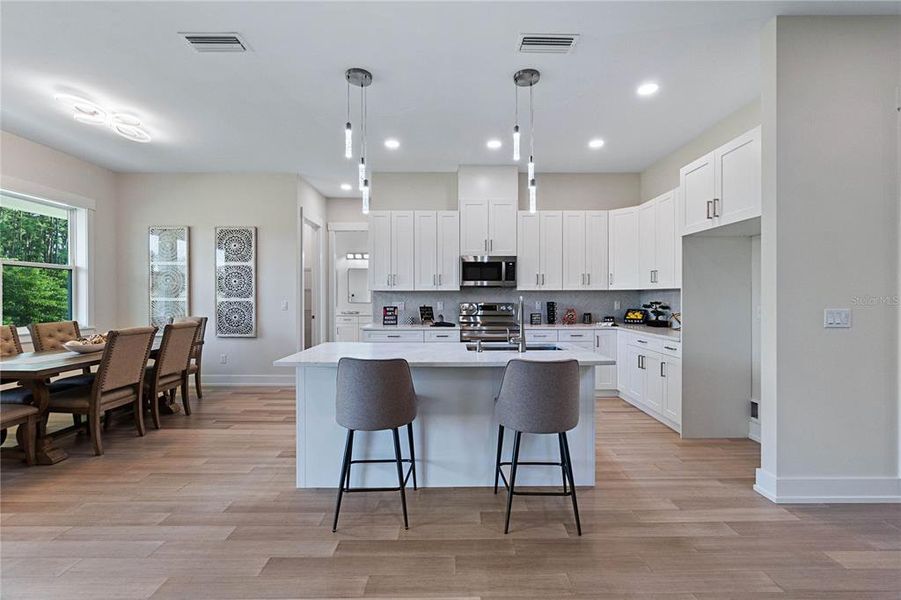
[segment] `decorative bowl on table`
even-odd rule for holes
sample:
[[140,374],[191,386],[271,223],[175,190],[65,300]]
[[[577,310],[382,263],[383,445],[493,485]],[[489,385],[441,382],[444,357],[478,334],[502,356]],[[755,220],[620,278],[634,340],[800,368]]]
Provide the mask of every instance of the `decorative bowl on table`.
[[73,352],[85,354],[99,352],[104,350],[107,342],[106,334],[96,334],[85,338],[84,337],[66,342],[63,345],[66,349]]

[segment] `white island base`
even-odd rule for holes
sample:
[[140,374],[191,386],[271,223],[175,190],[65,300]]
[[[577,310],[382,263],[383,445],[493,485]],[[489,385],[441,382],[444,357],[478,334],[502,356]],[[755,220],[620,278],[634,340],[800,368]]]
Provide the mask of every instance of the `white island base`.
[[[410,364],[418,400],[418,415],[413,424],[418,484],[424,487],[493,486],[498,424],[494,416],[494,400],[500,387],[505,365],[510,359],[543,360],[577,359],[580,363],[580,424],[568,433],[575,483],[581,486],[594,486],[595,479],[594,366],[614,363],[613,359],[579,348],[518,354],[514,352],[469,352],[463,344],[405,344],[327,343],[276,361],[275,365],[295,367],[297,400],[296,479],[298,488],[337,487],[347,431],[335,422],[336,375],[338,359],[347,356],[361,358],[405,358]],[[354,439],[354,459],[394,459],[392,433],[384,432],[358,432]],[[352,487],[388,487],[398,484],[394,463],[353,465]],[[525,435],[521,442],[520,461],[560,461],[557,435]],[[517,475],[517,484],[532,486],[561,486],[561,468],[548,466],[521,467]],[[514,434],[507,431],[502,461],[510,459]],[[409,458],[406,431],[401,430],[401,447],[404,458]]]

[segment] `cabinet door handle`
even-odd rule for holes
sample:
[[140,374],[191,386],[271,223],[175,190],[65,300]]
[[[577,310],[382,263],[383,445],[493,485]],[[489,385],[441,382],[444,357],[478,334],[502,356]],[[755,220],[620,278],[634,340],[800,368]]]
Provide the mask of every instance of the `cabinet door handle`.
[[543,287],[545,284],[545,274],[542,273],[541,276],[541,283]]
[[389,286],[391,285],[390,274],[386,275],[386,285]]
[[399,338],[402,336],[398,335],[387,335],[387,338]]
[[668,346],[664,346],[664,348],[668,350],[675,351],[677,350],[677,348]]
[[442,275],[440,272],[438,275],[438,285],[441,286],[442,284]]
[[582,334],[570,334],[570,337],[575,338],[580,338],[585,336]]
[[638,343],[647,344],[648,342],[644,340],[638,339],[636,339],[637,344]]
[[590,273],[588,273],[586,274],[587,278],[587,285],[591,285]]
[[708,219],[712,219],[711,212],[712,205],[713,201],[707,201],[706,204],[706,218]]
[[613,273],[608,273],[608,286],[612,286],[613,282]]
[[720,199],[718,198],[714,198],[713,201],[713,215],[714,217],[718,217],[720,216],[718,208],[718,203],[719,205]]
[[581,275],[581,285],[585,286],[585,275],[583,272]]
[[536,286],[540,285],[540,276],[537,272],[536,275]]
[[397,274],[393,274],[392,279],[392,285],[395,286],[397,285]]
[[661,362],[660,365],[660,375],[663,379],[664,378],[666,377],[665,372],[665,367],[666,363],[665,362]]
[[437,275],[435,274],[433,274],[433,286],[436,286],[437,284]]
[[493,239],[490,239],[489,242],[489,251],[493,251]]
[[435,338],[447,338],[450,336],[446,334],[440,334],[435,336],[437,337]]

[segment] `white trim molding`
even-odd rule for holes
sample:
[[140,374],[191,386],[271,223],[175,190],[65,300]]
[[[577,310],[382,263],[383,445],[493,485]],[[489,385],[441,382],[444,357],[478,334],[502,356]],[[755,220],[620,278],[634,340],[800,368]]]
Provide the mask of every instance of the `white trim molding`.
[[763,469],[757,468],[754,491],[776,503],[901,503],[901,477],[777,477]]

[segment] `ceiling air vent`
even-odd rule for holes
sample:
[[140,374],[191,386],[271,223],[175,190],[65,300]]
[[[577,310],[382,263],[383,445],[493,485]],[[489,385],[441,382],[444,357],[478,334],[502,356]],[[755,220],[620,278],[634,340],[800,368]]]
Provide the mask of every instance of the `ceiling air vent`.
[[185,38],[189,45],[199,52],[244,52],[250,48],[237,33],[184,33],[179,33]]
[[521,34],[519,42],[519,52],[524,53],[549,53],[566,54],[572,51],[578,40],[580,34]]

